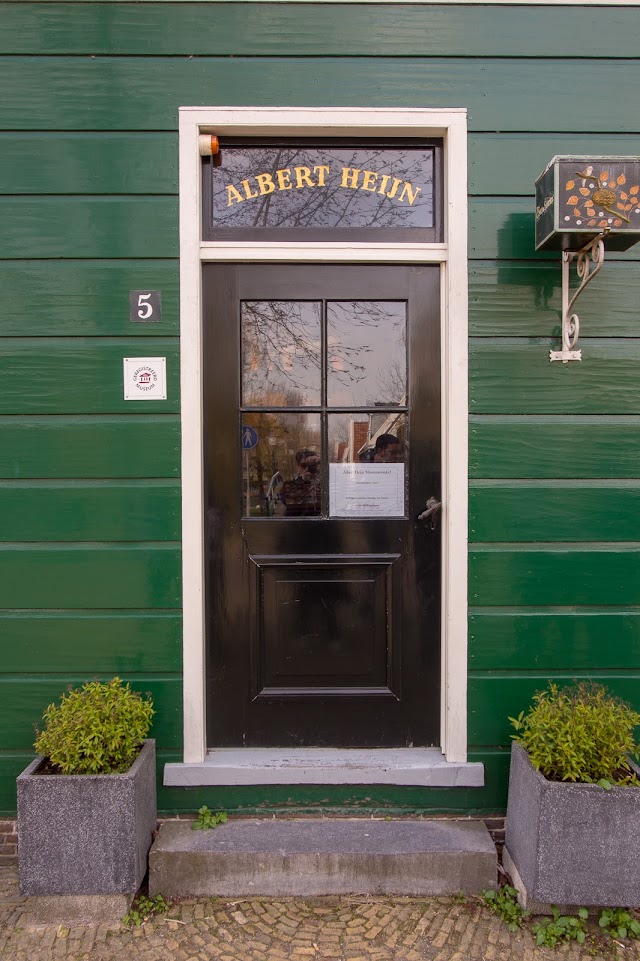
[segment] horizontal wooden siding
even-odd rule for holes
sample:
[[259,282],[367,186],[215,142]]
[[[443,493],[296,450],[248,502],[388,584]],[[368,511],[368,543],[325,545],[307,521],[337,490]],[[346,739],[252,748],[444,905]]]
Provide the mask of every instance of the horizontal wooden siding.
[[[581,302],[584,359],[581,365],[549,365],[548,352],[559,340],[559,257],[533,253],[533,181],[554,153],[640,154],[640,131],[632,97],[640,82],[636,9],[617,7],[188,3],[57,3],[1,2],[0,83],[6,93],[0,107],[0,474],[0,811],[15,809],[15,776],[30,757],[34,722],[69,682],[119,673],[156,697],[156,733],[161,760],[181,758],[181,624],[179,498],[177,111],[180,105],[207,104],[465,107],[469,110],[470,274],[470,757],[485,762],[484,790],[306,788],[161,791],[162,809],[193,810],[201,803],[245,812],[266,804],[281,810],[501,811],[505,803],[510,715],[520,710],[547,678],[598,677],[640,706],[636,690],[640,664],[640,389],[639,247],[612,257]],[[167,356],[169,399],[148,404],[122,400],[122,356]],[[161,325],[130,324],[127,297],[130,289],[160,289],[164,300]]]

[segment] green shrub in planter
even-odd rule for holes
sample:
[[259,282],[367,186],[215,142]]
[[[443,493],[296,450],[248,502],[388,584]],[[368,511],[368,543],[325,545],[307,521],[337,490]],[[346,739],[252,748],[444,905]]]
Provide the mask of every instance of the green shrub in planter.
[[608,788],[611,784],[639,786],[640,781],[629,762],[629,756],[638,757],[640,746],[634,740],[634,729],[640,722],[640,715],[625,702],[613,696],[601,685],[589,681],[562,688],[551,682],[548,689],[537,693],[530,711],[510,719],[517,733],[514,737],[525,749],[533,766],[548,780],[598,784]]
[[91,682],[62,696],[60,703],[50,705],[44,713],[45,729],[38,735],[35,746],[39,754],[17,778],[18,836],[20,885],[22,893],[30,896],[69,895],[133,895],[138,890],[147,869],[148,855],[156,822],[156,780],[155,741],[146,738],[154,712],[151,701],[134,692],[117,677],[107,683]]
[[502,861],[520,895],[521,902],[535,912],[551,905],[631,907],[640,903],[640,835],[636,827],[640,821],[640,768],[632,761],[639,751],[633,735],[640,715],[624,702],[608,693],[601,685],[586,682],[562,688],[551,682],[547,690],[537,693],[529,713],[511,719],[517,732],[512,745],[505,845]]
[[117,677],[106,683],[90,682],[62,696],[60,703],[49,705],[43,716],[46,725],[34,744],[37,752],[47,758],[58,773],[69,775],[123,773],[131,767],[150,728],[154,711],[150,699],[145,699]]

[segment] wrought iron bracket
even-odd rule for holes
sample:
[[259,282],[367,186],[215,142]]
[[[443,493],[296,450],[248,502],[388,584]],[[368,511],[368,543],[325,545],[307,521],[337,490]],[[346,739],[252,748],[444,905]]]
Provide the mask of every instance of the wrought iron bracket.
[[[579,296],[603,266],[605,253],[604,239],[610,230],[606,229],[578,251],[566,250],[562,252],[562,350],[558,351],[550,350],[550,362],[559,361],[566,363],[570,361],[582,361],[582,352],[577,347],[580,329],[579,316],[572,310]],[[576,261],[576,270],[580,283],[576,290],[571,295],[570,276],[570,265]]]

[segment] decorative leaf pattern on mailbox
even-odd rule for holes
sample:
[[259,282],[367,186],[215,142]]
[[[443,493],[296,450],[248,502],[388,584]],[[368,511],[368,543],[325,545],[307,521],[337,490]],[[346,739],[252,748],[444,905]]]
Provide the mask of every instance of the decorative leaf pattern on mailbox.
[[[566,195],[565,203],[570,212],[565,215],[565,221],[571,216],[576,227],[589,228],[621,228],[625,225],[640,227],[640,183],[627,186],[627,176],[624,169],[620,170],[620,165],[601,165],[587,164],[579,168],[576,163],[576,169],[564,185]],[[640,169],[635,169],[636,179],[640,180]]]

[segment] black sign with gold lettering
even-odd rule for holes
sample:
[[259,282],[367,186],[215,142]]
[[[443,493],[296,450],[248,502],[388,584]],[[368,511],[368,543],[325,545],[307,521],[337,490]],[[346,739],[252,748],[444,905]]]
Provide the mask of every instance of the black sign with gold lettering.
[[312,146],[304,145],[222,146],[220,155],[211,166],[208,239],[228,237],[248,231],[278,235],[313,232],[338,234],[399,232],[408,239],[429,239],[437,227],[438,213],[434,185],[436,177],[435,146]]

